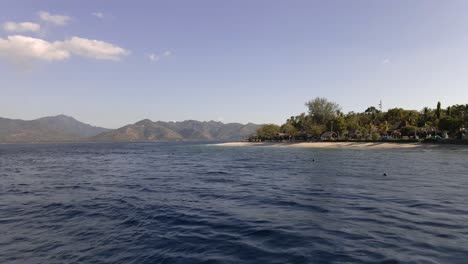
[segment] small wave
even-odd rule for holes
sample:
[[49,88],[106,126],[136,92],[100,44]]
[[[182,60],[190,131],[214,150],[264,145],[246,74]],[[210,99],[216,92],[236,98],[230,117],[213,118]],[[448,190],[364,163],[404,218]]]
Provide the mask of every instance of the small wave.
[[[38,146],[8,146],[8,155],[0,155],[1,172],[0,197],[0,263],[257,263],[465,263],[468,255],[465,244],[467,236],[468,194],[462,187],[468,186],[466,175],[466,157],[457,152],[435,149],[428,152],[414,151],[350,150],[283,148],[209,148],[187,147],[184,143],[166,144],[116,144],[50,147]],[[383,171],[390,172],[391,177],[381,177]]]

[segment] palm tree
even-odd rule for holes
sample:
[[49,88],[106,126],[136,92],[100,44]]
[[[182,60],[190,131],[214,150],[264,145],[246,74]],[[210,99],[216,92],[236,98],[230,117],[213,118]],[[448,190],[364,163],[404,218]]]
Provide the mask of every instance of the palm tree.
[[428,107],[424,107],[423,110],[423,118],[424,126],[425,126],[428,119],[429,109]]
[[437,119],[440,119],[441,111],[441,105],[440,101],[437,103],[436,114]]

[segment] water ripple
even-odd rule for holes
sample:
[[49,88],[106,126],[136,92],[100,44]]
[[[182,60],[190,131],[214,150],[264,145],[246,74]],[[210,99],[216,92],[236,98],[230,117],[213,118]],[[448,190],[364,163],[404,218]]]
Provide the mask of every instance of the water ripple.
[[[267,148],[222,148],[194,143],[123,143],[109,144],[0,145],[0,263],[388,263],[465,263],[468,258],[468,176],[467,152],[454,152],[441,149],[428,152],[409,150],[351,150]],[[381,177],[384,171],[390,176]]]

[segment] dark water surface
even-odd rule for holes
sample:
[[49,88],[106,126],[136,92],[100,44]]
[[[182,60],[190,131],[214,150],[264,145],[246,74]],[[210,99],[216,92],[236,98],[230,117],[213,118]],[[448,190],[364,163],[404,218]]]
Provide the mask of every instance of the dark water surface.
[[258,147],[223,147],[189,143],[125,144],[0,145],[0,263],[468,263],[468,151],[439,150],[313,149]]

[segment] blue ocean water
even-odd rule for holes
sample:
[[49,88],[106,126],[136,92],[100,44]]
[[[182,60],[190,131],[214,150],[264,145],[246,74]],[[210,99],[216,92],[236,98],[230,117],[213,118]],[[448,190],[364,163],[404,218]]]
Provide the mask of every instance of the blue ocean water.
[[58,144],[0,145],[0,263],[468,263],[468,152],[461,150],[435,149],[431,150],[411,149],[394,150],[364,149],[321,149],[258,147],[223,147],[200,143],[120,143],[116,144]]

